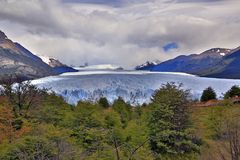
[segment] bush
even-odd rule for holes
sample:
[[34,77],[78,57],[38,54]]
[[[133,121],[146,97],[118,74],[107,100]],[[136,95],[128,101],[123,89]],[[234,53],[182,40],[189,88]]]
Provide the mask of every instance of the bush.
[[215,100],[216,98],[216,94],[214,90],[210,87],[209,87],[205,89],[202,94],[201,98],[201,102],[205,102],[211,100]]
[[236,86],[232,86],[230,90],[225,93],[224,98],[225,99],[232,98],[236,96],[240,96],[240,87],[235,85]]

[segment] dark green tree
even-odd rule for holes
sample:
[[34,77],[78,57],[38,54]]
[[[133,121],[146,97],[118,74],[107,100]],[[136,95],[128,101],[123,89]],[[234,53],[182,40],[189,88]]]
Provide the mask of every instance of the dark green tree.
[[214,90],[212,89],[214,88],[209,87],[207,88],[203,91],[201,98],[201,101],[204,102],[211,100],[215,100],[216,98],[216,94]]
[[181,89],[181,85],[176,85],[173,83],[168,83],[164,85],[154,93],[152,100],[152,104],[153,109],[150,115],[149,120],[148,127],[149,125],[149,130],[150,144],[151,150],[160,155],[180,154],[189,153],[193,152],[198,151],[198,145],[194,141],[193,135],[189,132],[190,124],[188,108],[189,100],[189,91]]
[[232,86],[230,90],[225,93],[224,98],[225,99],[232,98],[236,96],[240,96],[240,87],[236,85],[235,85],[233,86]]
[[101,97],[98,102],[99,105],[105,108],[109,108],[110,106],[108,101],[107,98],[103,97]]

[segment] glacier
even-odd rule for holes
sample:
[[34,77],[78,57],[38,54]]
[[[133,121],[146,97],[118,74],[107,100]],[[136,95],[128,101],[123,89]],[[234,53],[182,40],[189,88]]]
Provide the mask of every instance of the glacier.
[[147,71],[130,71],[122,70],[124,71],[102,70],[95,70],[91,71],[82,71],[76,72],[66,73],[56,76],[51,76],[35,80],[30,82],[40,88],[46,88],[52,91],[61,96],[69,103],[75,105],[80,101],[90,101],[95,102],[101,97],[106,97],[111,103],[120,96],[127,102],[133,105],[140,105],[144,103],[148,103],[151,101],[151,97],[155,90],[160,88],[162,84],[169,82],[182,83],[184,89],[190,89],[190,92],[193,99],[199,99],[204,89],[210,86],[215,90],[220,99],[226,91],[230,89],[234,85],[240,85],[240,80],[226,79],[206,78],[188,74],[184,73],[151,72]]

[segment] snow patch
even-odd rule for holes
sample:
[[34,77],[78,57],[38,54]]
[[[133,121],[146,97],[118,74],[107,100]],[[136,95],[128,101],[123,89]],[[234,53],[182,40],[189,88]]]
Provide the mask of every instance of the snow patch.
[[221,56],[225,56],[227,54],[225,53],[220,53]]
[[43,62],[49,65],[51,61],[49,60],[52,58],[45,56],[39,56],[42,60]]
[[152,65],[157,65],[161,62],[157,60],[156,61],[152,61],[152,62],[147,61],[147,62],[141,65],[137,66],[137,68],[141,68]]

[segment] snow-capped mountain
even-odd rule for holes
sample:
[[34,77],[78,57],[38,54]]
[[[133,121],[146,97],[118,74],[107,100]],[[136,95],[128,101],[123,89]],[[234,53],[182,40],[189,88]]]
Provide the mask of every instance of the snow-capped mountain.
[[61,74],[67,72],[76,72],[79,71],[62,63],[59,60],[45,56],[39,56],[42,60],[44,62],[50,66],[56,74]]
[[13,76],[20,77],[23,79],[29,79],[42,77],[52,75],[54,74],[51,67],[46,64],[38,57],[29,51],[18,43],[15,43],[8,38],[4,33],[4,32],[0,31],[0,78],[3,77]]
[[239,79],[240,77],[240,62],[239,64],[240,58],[240,47],[237,48],[233,50],[228,54],[223,57],[220,62],[210,69],[208,70],[207,74],[203,75],[204,76],[210,77],[223,78],[230,78]]
[[59,60],[45,56],[39,56],[42,60],[44,62],[50,66],[50,67],[55,68],[53,67],[58,67],[67,66],[59,61]]
[[52,58],[45,56],[39,56],[40,59],[45,63],[49,65],[51,61],[49,60]]
[[139,104],[146,103],[150,102],[150,99],[155,90],[161,87],[161,85],[165,83],[170,82],[182,83],[185,89],[191,89],[191,93],[194,99],[200,97],[202,93],[202,90],[210,86],[214,88],[219,98],[220,97],[232,86],[235,85],[240,85],[240,80],[221,79],[209,78],[200,77],[183,73],[166,73],[143,71],[101,71],[84,71],[72,73],[67,73],[56,76],[52,76],[32,81],[32,83],[36,85],[40,88],[49,88],[58,94],[65,98],[68,103],[75,104],[81,100],[95,101],[102,97],[106,97],[111,102],[112,102],[119,97],[121,97],[126,101],[132,104]]
[[[186,56],[187,55],[182,55],[170,60],[161,63],[156,65],[151,65],[146,67],[140,68],[135,68],[138,70],[146,70],[164,72],[181,72],[198,75],[201,76],[211,77],[224,78],[240,78],[240,72],[238,68],[237,70],[237,64],[238,63],[234,64],[234,68],[230,66],[228,66],[232,64],[233,59],[228,58],[236,52],[240,50],[239,48],[235,49],[215,48],[208,50],[200,54],[194,54]],[[240,60],[237,56],[235,56],[235,60]],[[229,71],[229,73],[228,74],[225,70]]]
[[160,63],[161,62],[157,60],[155,61],[151,61],[153,62],[148,61],[145,63],[135,67],[136,70],[151,70],[152,68]]

